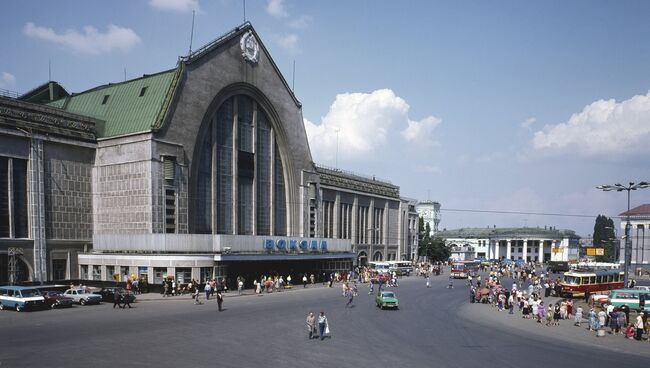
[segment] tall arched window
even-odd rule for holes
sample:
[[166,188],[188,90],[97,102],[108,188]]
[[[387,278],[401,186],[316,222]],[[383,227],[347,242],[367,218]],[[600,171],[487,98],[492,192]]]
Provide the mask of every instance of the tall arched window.
[[196,190],[196,233],[255,235],[286,235],[286,194],[284,182],[284,171],[274,132],[269,119],[259,104],[253,99],[244,95],[237,95],[228,99],[218,108],[205,132],[198,157],[197,181]]

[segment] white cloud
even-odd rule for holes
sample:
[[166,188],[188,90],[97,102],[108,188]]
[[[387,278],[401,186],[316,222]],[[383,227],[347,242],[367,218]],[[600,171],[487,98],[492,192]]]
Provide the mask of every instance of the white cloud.
[[62,33],[57,33],[51,28],[41,27],[29,22],[24,27],[23,31],[26,36],[64,46],[74,51],[82,53],[95,55],[104,53],[108,53],[114,50],[119,50],[126,51],[142,41],[140,38],[131,28],[123,28],[109,23],[106,33],[99,32],[96,28],[89,26],[84,27],[83,34],[73,29],[69,29]]
[[295,54],[300,52],[300,49],[298,45],[299,40],[299,36],[295,34],[288,34],[283,36],[277,37],[276,41],[279,46],[284,49],[290,52]]
[[[440,120],[434,117],[428,117],[419,122],[415,122],[408,118],[410,106],[390,89],[381,89],[368,93],[346,93],[337,95],[328,112],[321,120],[321,124],[315,124],[305,118],[305,126],[312,151],[316,161],[333,160],[337,147],[337,130],[338,132],[338,152],[340,158],[353,160],[358,159],[368,159],[366,155],[386,148],[389,138],[396,136],[390,133],[391,128],[402,130],[402,137],[406,138],[411,136],[405,133],[417,129],[421,131],[422,136],[417,139],[421,141],[430,140],[431,131],[435,125],[439,124]],[[398,145],[404,142],[390,142]]]
[[0,88],[6,89],[10,89],[15,87],[16,81],[16,79],[14,75],[10,73],[6,72],[2,72],[0,76]]
[[296,29],[304,29],[308,28],[311,24],[313,20],[313,17],[309,15],[301,15],[301,16],[288,22],[288,26],[291,28]]
[[431,137],[433,129],[441,123],[441,119],[431,116],[426,118],[419,121],[408,120],[408,127],[401,132],[403,138],[410,142],[423,144],[428,145],[433,144]]
[[646,154],[650,152],[650,91],[645,95],[638,95],[618,103],[613,99],[596,101],[584,107],[581,112],[573,114],[567,122],[555,125],[545,126],[543,130],[535,133],[532,141],[534,149],[540,152],[552,154],[570,153],[590,157],[594,156],[616,158],[638,154]]
[[536,122],[537,119],[534,117],[530,117],[523,121],[520,125],[522,128],[530,130],[532,125]]
[[284,0],[269,0],[266,9],[267,13],[274,17],[279,18],[283,18],[288,16],[288,12],[285,10],[284,5]]
[[149,3],[150,6],[159,10],[176,12],[183,13],[188,13],[194,10],[197,12],[201,11],[198,0],[150,0]]

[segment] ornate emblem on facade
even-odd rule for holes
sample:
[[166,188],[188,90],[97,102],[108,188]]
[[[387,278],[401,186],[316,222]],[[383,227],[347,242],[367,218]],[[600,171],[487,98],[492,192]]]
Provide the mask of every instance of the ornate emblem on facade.
[[259,45],[252,31],[250,30],[241,36],[240,42],[240,46],[244,59],[253,63],[257,63],[259,60]]

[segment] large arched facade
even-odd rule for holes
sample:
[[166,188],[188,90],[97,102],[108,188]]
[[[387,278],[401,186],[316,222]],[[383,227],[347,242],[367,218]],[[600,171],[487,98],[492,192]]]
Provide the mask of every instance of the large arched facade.
[[207,115],[198,138],[194,159],[194,232],[208,234],[266,235],[287,235],[287,197],[285,168],[279,146],[279,142],[269,109],[256,96],[241,89],[236,89],[215,99],[214,108]]

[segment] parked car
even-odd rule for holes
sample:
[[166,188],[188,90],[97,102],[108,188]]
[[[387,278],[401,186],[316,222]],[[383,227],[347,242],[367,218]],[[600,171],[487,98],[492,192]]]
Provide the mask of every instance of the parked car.
[[376,305],[382,309],[387,308],[392,308],[399,309],[399,301],[395,296],[394,292],[390,291],[381,291],[376,298]]
[[127,301],[131,303],[135,302],[136,298],[134,294],[128,292],[122,287],[103,287],[100,291],[93,293],[102,296],[102,301],[107,302],[114,302],[114,295],[116,289],[120,293],[122,298],[122,302]]
[[9,308],[14,309],[18,312],[29,309],[39,309],[43,308],[45,304],[44,299],[40,292],[36,289],[31,287],[11,286],[0,286],[0,311]]
[[60,307],[71,307],[74,303],[74,299],[66,296],[62,293],[57,291],[44,291],[42,294],[44,298],[45,305],[53,309]]
[[82,305],[91,304],[98,304],[102,302],[102,297],[99,295],[91,293],[87,290],[79,288],[75,288],[73,289],[69,289],[64,292],[64,295],[73,299],[75,303],[78,303]]

